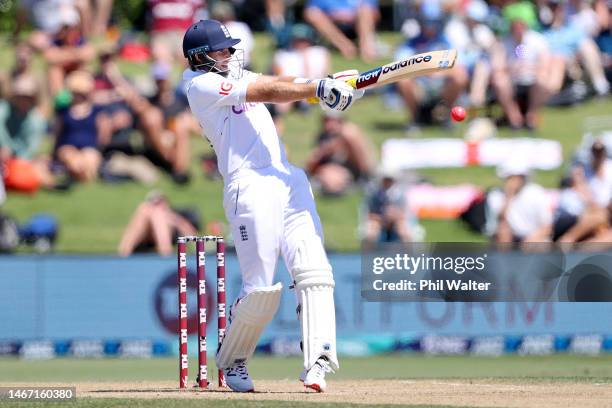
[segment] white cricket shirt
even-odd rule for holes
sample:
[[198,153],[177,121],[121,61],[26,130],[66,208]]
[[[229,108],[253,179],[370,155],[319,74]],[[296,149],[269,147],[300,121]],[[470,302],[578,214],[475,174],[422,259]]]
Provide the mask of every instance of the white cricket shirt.
[[263,103],[245,103],[248,84],[256,80],[258,75],[245,70],[241,79],[226,78],[218,74],[197,72],[188,69],[183,72],[184,87],[192,111],[200,123],[206,138],[210,141],[217,156],[219,170],[226,184],[239,176],[242,170],[251,170],[273,166],[284,170],[288,165],[283,144],[278,136],[271,115]]
[[[548,224],[552,224],[552,218],[553,214],[550,202],[544,189],[539,185],[532,183],[527,183],[511,200],[506,210],[506,219],[514,235],[521,238],[525,238],[541,227]],[[488,195],[487,202],[492,211],[493,217],[496,220],[506,199],[504,193],[499,190],[494,190]]]
[[503,40],[508,65],[513,83],[526,86],[531,86],[536,82],[539,65],[543,57],[549,53],[549,47],[545,37],[541,34],[531,30],[527,30],[524,35],[521,43],[517,44],[511,36]]

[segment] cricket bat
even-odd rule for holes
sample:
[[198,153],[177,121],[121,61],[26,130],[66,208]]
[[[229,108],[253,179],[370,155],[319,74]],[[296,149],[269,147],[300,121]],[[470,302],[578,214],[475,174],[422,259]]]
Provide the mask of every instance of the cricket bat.
[[[362,89],[376,87],[395,82],[408,78],[426,75],[448,69],[453,68],[456,58],[458,52],[454,49],[427,52],[415,55],[403,60],[395,61],[390,63],[364,72],[355,77],[350,78],[345,81],[355,89]],[[310,98],[309,102],[316,102],[316,98]]]

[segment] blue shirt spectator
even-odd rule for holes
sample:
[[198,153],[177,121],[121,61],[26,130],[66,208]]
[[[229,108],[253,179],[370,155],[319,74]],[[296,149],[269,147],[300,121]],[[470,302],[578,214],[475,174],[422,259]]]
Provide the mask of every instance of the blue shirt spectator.
[[565,57],[572,57],[576,54],[582,42],[588,38],[583,29],[572,24],[568,24],[557,27],[552,27],[544,31],[543,33],[550,47],[550,51],[555,54],[561,55]]
[[[396,87],[410,115],[406,130],[410,133],[417,130],[419,125],[432,123],[435,119],[432,113],[437,104],[442,110],[453,106],[460,94],[466,89],[469,77],[467,71],[464,66],[457,65],[451,70],[445,70],[429,75],[405,79],[398,82]],[[419,32],[413,37],[408,38],[396,51],[395,58],[399,60],[408,58],[416,54],[438,50],[442,50],[451,48],[442,28],[442,20],[437,18],[422,18],[419,22]]]
[[378,0],[309,0],[306,5],[306,9],[312,7],[318,8],[327,14],[333,17],[338,16],[349,16],[354,17],[356,14],[359,6],[365,5],[374,8],[378,8]]
[[[375,33],[375,24],[380,17],[378,7],[378,0],[309,0],[306,4],[304,11],[304,20],[310,24],[346,58],[355,58],[359,52],[362,59],[367,62],[372,62],[376,56]],[[358,42],[358,48],[353,42],[356,38]]]
[[91,101],[91,97],[94,87],[94,80],[92,75],[86,71],[74,71],[66,79],[67,88],[72,96],[71,104],[64,110],[58,111],[58,126],[56,130],[56,138],[55,159],[63,165],[74,179],[81,181],[93,181],[97,176],[102,157],[98,149],[99,125],[98,114],[100,109],[94,106]]
[[69,108],[63,109],[58,112],[58,116],[61,123],[61,131],[58,136],[56,148],[67,145],[73,146],[78,149],[87,148],[87,147],[94,148],[98,147],[98,133],[96,123],[96,117],[100,110],[99,108],[93,107],[88,114],[82,117],[76,117]]
[[404,59],[415,54],[431,51],[447,49],[451,47],[449,42],[439,29],[437,22],[433,21],[425,22],[425,26],[421,34],[414,38],[406,40],[404,44],[399,47],[395,55],[397,60]]

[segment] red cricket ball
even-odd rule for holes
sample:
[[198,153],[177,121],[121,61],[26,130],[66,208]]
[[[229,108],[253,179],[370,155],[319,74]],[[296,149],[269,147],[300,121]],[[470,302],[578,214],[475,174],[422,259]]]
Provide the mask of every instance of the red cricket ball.
[[460,106],[456,106],[452,108],[451,112],[451,116],[454,121],[462,121],[464,120],[466,116],[466,112],[464,108]]

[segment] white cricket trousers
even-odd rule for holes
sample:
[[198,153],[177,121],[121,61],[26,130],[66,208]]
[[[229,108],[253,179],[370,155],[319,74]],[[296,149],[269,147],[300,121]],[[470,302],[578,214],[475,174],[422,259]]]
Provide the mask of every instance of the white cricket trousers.
[[286,169],[280,169],[272,166],[262,169],[251,170],[230,181],[225,187],[223,204],[233,237],[243,281],[240,299],[257,287],[272,286],[279,254],[283,256],[286,266],[290,273],[298,266],[330,266],[324,249],[322,228],[308,179],[303,170],[289,164]]

